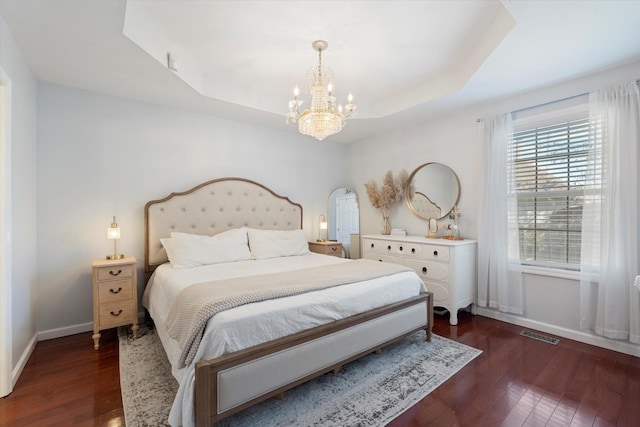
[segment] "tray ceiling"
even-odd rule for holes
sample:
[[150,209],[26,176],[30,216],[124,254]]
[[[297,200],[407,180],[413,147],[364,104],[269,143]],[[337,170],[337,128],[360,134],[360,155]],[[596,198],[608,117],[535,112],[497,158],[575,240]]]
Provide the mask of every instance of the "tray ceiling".
[[[0,11],[27,63],[39,80],[215,115],[258,125],[295,131],[295,126],[285,126],[286,107],[294,86],[304,87],[306,71],[317,64],[317,55],[310,43],[319,38],[330,43],[322,62],[336,72],[335,93],[340,102],[352,93],[358,106],[358,116],[341,132],[328,140],[347,142],[474,103],[542,87],[640,59],[640,1],[496,1],[492,0],[428,1],[268,1],[120,0],[98,1],[70,0],[0,0]],[[168,52],[177,60],[177,72],[167,68]]]

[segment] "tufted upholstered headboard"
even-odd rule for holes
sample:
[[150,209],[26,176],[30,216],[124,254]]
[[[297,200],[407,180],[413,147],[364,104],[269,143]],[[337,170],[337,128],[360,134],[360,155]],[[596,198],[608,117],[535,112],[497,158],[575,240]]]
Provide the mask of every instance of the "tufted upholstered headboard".
[[234,228],[242,227],[289,230],[302,228],[302,206],[258,183],[242,178],[221,178],[206,182],[184,192],[172,193],[163,199],[149,201],[145,206],[145,271],[147,279],[157,266],[167,261],[166,252],[160,242],[161,238],[169,237],[173,231],[205,235],[213,235]]

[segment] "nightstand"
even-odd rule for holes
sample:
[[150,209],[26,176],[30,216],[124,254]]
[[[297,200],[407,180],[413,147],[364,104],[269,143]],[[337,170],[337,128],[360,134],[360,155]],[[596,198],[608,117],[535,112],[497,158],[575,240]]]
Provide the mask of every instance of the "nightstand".
[[319,241],[308,242],[309,246],[309,250],[316,253],[335,256],[338,257],[342,257],[342,243],[334,241],[325,241],[317,242]]
[[119,260],[94,259],[92,263],[93,291],[93,315],[94,333],[92,337],[94,341],[94,349],[99,350],[100,330],[131,324],[134,339],[137,338],[138,322],[138,311],[136,259],[130,255]]

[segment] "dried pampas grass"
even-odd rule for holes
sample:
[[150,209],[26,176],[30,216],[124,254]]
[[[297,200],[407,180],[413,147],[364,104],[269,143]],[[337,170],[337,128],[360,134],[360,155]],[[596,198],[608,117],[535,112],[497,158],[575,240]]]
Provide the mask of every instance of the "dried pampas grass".
[[403,197],[405,187],[408,180],[408,173],[403,168],[395,179],[392,171],[388,171],[384,176],[382,186],[378,187],[377,183],[373,180],[368,181],[364,184],[369,199],[373,207],[381,209],[383,216],[388,217],[390,211],[393,206],[401,201]]

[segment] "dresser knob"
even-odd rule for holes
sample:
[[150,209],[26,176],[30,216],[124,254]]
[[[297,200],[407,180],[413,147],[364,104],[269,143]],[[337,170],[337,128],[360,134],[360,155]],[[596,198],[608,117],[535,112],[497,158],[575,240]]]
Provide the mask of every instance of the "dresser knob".
[[116,290],[112,289],[108,290],[113,294],[117,294],[121,292],[122,291],[122,287],[120,287]]
[[434,257],[437,257],[438,256],[438,252],[436,249],[433,253]]
[[401,245],[399,248],[400,251],[403,251],[403,247]]
[[374,248],[374,244],[372,242],[371,247],[372,248]]
[[387,248],[390,252],[391,249],[391,247],[389,244]]
[[110,275],[115,276],[117,276],[122,273],[122,271],[120,268],[118,271],[114,273],[112,270],[109,271]]
[[427,268],[425,267],[422,268],[422,273],[425,274],[427,274]]
[[411,251],[412,254],[415,254],[415,250],[416,252],[415,248],[412,248]]
[[122,315],[123,310],[121,309],[116,313],[115,314],[112,310],[110,313],[112,316],[116,317],[120,315],[121,313]]

